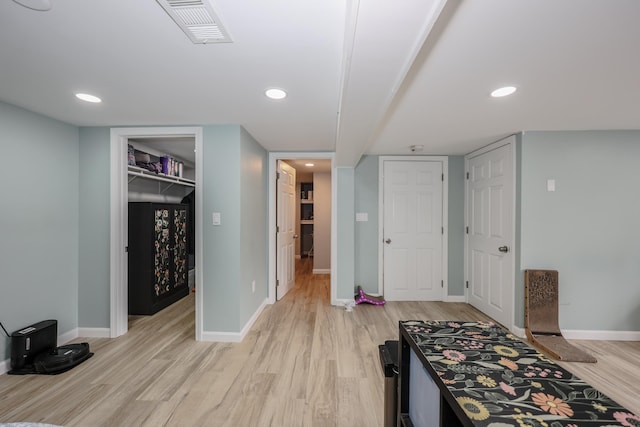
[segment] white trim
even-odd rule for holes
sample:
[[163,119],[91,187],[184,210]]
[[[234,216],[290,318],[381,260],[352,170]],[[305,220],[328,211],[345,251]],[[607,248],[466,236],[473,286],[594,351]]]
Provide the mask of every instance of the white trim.
[[110,328],[78,328],[78,337],[91,338],[110,338]]
[[331,152],[269,152],[268,169],[268,261],[269,270],[267,304],[273,304],[276,300],[276,278],[277,274],[276,261],[276,223],[277,219],[276,204],[276,184],[277,160],[298,159],[327,159],[331,160],[331,260],[330,273],[331,305],[338,305],[337,294],[337,276],[336,272],[337,258],[337,181],[335,161],[335,153]]
[[[147,128],[112,128],[110,134],[110,337],[114,338],[126,333],[128,328],[127,255],[124,249],[127,245],[128,214],[127,209],[127,142],[129,138],[194,136],[196,151],[196,210],[195,214],[196,228],[196,265],[203,265],[201,222],[203,170],[202,172],[203,132],[202,127],[151,127]],[[200,340],[202,330],[203,286],[202,269],[198,268],[196,272],[196,286],[198,290],[196,294],[195,317],[195,339]]]
[[378,192],[378,234],[379,238],[378,245],[378,295],[384,295],[384,245],[383,241],[384,231],[384,161],[418,161],[441,162],[444,179],[442,186],[442,225],[444,228],[442,243],[442,279],[444,284],[442,292],[443,292],[441,301],[447,301],[448,295],[448,233],[449,229],[448,224],[448,184],[449,180],[448,173],[448,156],[380,156],[378,174],[379,175]]
[[78,330],[78,328],[76,328],[57,336],[57,346],[60,346],[65,344],[79,337]]
[[331,274],[331,269],[315,269],[315,267],[312,271],[312,274]]
[[0,361],[0,375],[6,374],[10,369],[10,359],[5,359],[7,360]]
[[460,295],[447,295],[449,296],[445,296],[444,302],[461,303],[466,303],[466,298],[464,295],[458,296]]
[[[609,341],[640,341],[640,331],[623,331],[601,330],[575,330],[561,329],[561,332],[564,338],[570,340],[586,340]],[[515,326],[510,330],[517,336],[526,340],[526,336],[525,329]]]
[[566,339],[581,340],[617,341],[640,341],[640,331],[622,331],[600,330],[602,331],[594,330],[567,330],[563,329],[562,334]]
[[[502,147],[507,145],[511,146],[513,188],[512,225],[512,238],[509,247],[511,248],[512,260],[512,277],[511,279],[513,292],[512,297],[513,298],[509,324],[505,326],[511,330],[516,329],[515,322],[515,300],[516,294],[515,290],[516,276],[516,257],[519,253],[519,248],[515,248],[516,230],[517,183],[516,180],[517,174],[516,151],[517,147],[516,142],[516,135],[513,134],[506,137],[465,155],[465,165],[464,169],[465,175],[465,190],[464,209],[465,227],[469,226],[470,220],[468,216],[469,182],[466,178],[466,174],[469,173],[469,161],[470,159]],[[468,302],[469,291],[466,285],[469,279],[468,240],[469,236],[465,231],[464,238],[464,277],[466,302]]]
[[334,304],[331,305],[342,307],[346,307],[349,306],[354,307],[355,305],[355,299],[350,299],[346,298],[348,299],[336,299]]
[[525,338],[526,341],[526,336],[525,329],[523,328],[518,327],[514,325],[511,329],[510,329],[513,334],[521,338]]
[[256,311],[248,321],[240,332],[226,332],[204,331],[202,332],[201,341],[214,342],[235,342],[237,343],[242,342],[268,303],[268,299],[265,299],[261,304]]
[[127,224],[126,225],[127,215],[124,211],[127,202],[122,200],[126,195],[126,180],[125,176],[127,163],[123,145],[126,145],[126,138],[115,129],[111,129],[110,136],[110,336],[114,338],[127,332],[127,320],[123,321],[123,307],[127,308],[128,296],[125,288],[123,293],[123,283],[126,283],[126,256],[124,249],[127,244],[126,236]]

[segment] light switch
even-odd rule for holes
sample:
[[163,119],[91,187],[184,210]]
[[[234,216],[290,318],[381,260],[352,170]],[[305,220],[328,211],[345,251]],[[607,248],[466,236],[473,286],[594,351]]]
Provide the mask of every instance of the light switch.
[[368,213],[356,213],[356,222],[367,222],[368,220]]
[[215,225],[220,225],[221,223],[221,216],[220,212],[213,212],[212,215],[212,224]]
[[547,182],[547,191],[550,192],[554,192],[556,189],[556,183],[554,179],[548,179]]

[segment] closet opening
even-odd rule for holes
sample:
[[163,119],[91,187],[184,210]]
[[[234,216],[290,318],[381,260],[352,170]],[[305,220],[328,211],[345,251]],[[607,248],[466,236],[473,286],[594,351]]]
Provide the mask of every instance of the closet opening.
[[202,166],[202,127],[171,127],[167,128],[111,128],[111,255],[110,281],[111,285],[110,336],[115,337],[125,334],[131,328],[148,323],[147,319],[152,318],[161,312],[164,319],[168,316],[184,316],[186,321],[195,324],[195,339],[200,340],[202,332],[202,298],[196,291],[201,286],[202,244],[200,234]]
[[[152,320],[146,318],[156,314],[195,292],[195,186],[195,138],[191,136],[179,137],[147,137],[129,138],[127,146],[128,190],[128,329]],[[195,301],[192,296],[188,302],[181,302],[181,312],[191,312]]]

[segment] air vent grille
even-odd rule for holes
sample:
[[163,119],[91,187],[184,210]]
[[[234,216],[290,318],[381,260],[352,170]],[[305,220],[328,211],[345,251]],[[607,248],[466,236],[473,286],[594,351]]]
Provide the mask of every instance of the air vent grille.
[[221,23],[211,4],[206,0],[156,0],[192,41],[194,43],[199,44],[232,42],[230,35]]

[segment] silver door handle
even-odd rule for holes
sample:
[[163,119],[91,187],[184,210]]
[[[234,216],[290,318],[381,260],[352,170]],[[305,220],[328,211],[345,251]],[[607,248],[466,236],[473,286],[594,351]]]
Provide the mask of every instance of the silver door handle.
[[294,234],[293,237],[295,239],[297,239],[299,236],[296,234]]
[[509,250],[508,246],[502,246],[498,248],[499,251],[505,253],[507,253]]
[[389,238],[388,237],[385,241],[386,244],[390,244],[392,240]]

